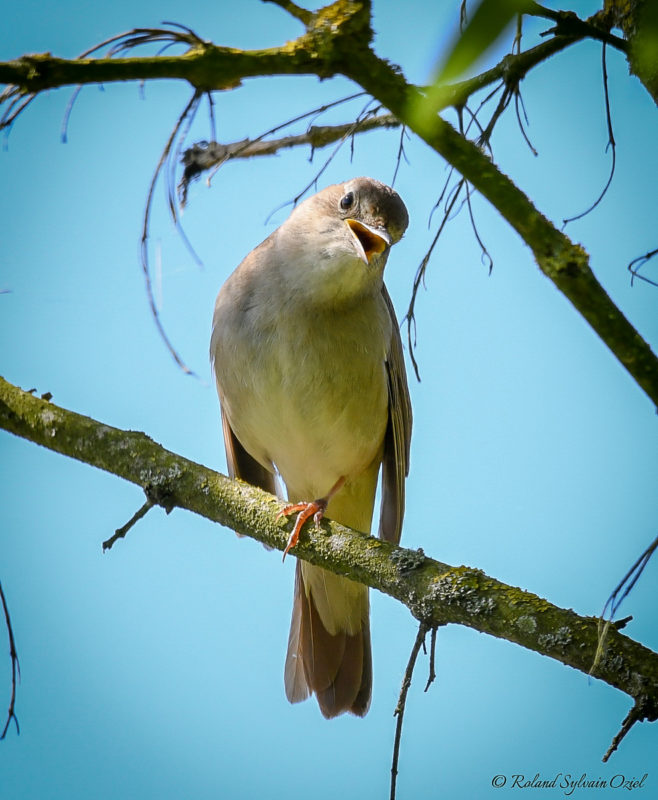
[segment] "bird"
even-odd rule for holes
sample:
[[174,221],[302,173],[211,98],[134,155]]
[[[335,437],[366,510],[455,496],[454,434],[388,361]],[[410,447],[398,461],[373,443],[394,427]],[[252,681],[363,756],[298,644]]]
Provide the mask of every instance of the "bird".
[[[405,481],[408,474],[412,415],[399,326],[382,276],[392,246],[401,239],[408,225],[408,212],[397,191],[370,177],[358,177],[328,186],[296,206],[284,223],[246,256],[220,289],[214,309],[210,353],[219,400],[229,475],[276,494],[282,479],[289,501],[278,516],[298,515],[283,556],[295,546],[305,521],[313,516],[317,525],[323,515],[366,534],[370,533],[379,472],[382,480],[379,537],[398,544],[405,508]],[[286,697],[293,704],[314,694],[326,719],[347,712],[363,717],[371,706],[372,674],[368,587],[297,559],[292,616],[284,673]]]

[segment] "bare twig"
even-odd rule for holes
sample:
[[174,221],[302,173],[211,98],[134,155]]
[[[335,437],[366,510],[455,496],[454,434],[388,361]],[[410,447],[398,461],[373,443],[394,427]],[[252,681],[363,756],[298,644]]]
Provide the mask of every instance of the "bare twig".
[[[391,183],[391,186],[394,186],[402,159],[404,159],[405,163],[409,164],[404,148],[404,140],[408,136],[405,125],[403,125],[400,134],[399,145],[396,160],[396,164]],[[379,117],[374,118],[379,120]]]
[[82,85],[78,85],[74,90],[64,112],[61,130],[61,139],[62,143],[67,143],[68,139],[68,126],[73,107],[83,87]]
[[461,190],[466,183],[465,179],[461,179],[453,189],[450,200],[446,207],[442,221],[429,247],[418,268],[414,277],[410,302],[404,318],[407,323],[407,337],[409,353],[417,380],[420,381],[419,367],[414,353],[416,341],[415,334],[416,327],[415,316],[415,306],[419,288],[424,283],[426,270],[433,252],[460,194]]
[[[526,128],[529,124],[529,121],[522,95],[518,85],[514,91],[515,105],[515,111],[519,127],[523,137],[526,143],[534,156],[538,156],[538,152],[530,140]],[[522,111],[523,117],[520,115]]]
[[[528,117],[520,88],[520,81],[517,81],[514,90],[515,110],[518,124],[523,137],[534,156],[538,155],[537,151],[532,144],[527,133],[526,128],[529,124]],[[521,52],[523,14],[517,14],[517,22],[516,31],[512,46],[512,55],[519,56]],[[521,116],[522,111],[523,117]]]
[[[658,547],[658,536],[640,556],[622,579],[606,601],[598,621],[598,640],[594,660],[589,674],[593,674],[597,670],[604,653],[605,641],[611,626],[619,630],[619,624],[615,625],[614,617],[623,601],[630,593],[639,579],[653,554]],[[621,627],[629,620],[627,618]]]
[[488,270],[488,274],[491,275],[493,270],[494,264],[493,260],[488,250],[481,237],[476,224],[471,199],[471,194],[472,190],[467,181],[465,184],[467,206],[472,229],[474,235],[481,250],[481,262],[486,265]]
[[161,24],[170,26],[170,28],[135,28],[108,38],[80,54],[77,59],[85,59],[111,44],[107,52],[108,57],[112,58],[120,54],[141,46],[163,42],[167,45],[178,44],[194,47],[202,46],[209,43],[200,37],[190,28],[178,23],[165,21]]
[[437,633],[438,627],[432,627],[431,630],[430,656],[428,678],[424,691],[426,693],[436,678],[435,665],[436,645]]
[[604,187],[597,199],[584,211],[572,217],[563,220],[563,227],[569,223],[580,219],[586,216],[598,206],[605,196],[610,186],[614,176],[616,165],[616,144],[613,131],[609,98],[608,76],[607,72],[606,55],[606,46],[604,42],[602,49],[602,69],[608,138],[608,142],[606,146],[606,150],[611,149],[612,156],[610,174]]
[[20,734],[20,727],[15,712],[15,706],[17,682],[20,677],[20,667],[8,608],[1,582],[0,584],[0,599],[3,608],[9,640],[12,676],[10,701],[5,725],[0,736],[0,740],[4,739],[7,733],[10,724],[13,718],[16,728],[17,734]]
[[329,166],[346,141],[352,137],[362,123],[370,117],[377,114],[381,107],[377,106],[373,109],[370,108],[374,101],[370,98],[363,109],[352,124],[347,129],[321,167],[316,172],[313,177],[295,197],[288,201],[274,208],[267,218],[267,222],[278,211],[289,205],[295,206],[304,195],[313,187],[317,188],[317,182],[321,176]]
[[415,665],[421,646],[423,646],[428,627],[424,622],[420,622],[418,632],[409,659],[405,672],[401,687],[399,698],[394,713],[397,719],[391,771],[390,800],[395,800],[396,794],[396,786],[398,771],[399,754],[401,739],[403,719],[406,703],[407,694],[410,687]]
[[113,535],[102,543],[102,550],[104,552],[112,548],[116,541],[121,538],[124,538],[127,533],[140,519],[144,517],[155,504],[153,500],[148,497],[143,505],[131,518],[126,524],[116,530]]
[[[186,45],[188,49],[195,47],[200,48],[208,44],[191,29],[177,23],[163,22],[171,28],[138,28],[110,37],[86,50],[70,63],[85,60],[108,45],[107,58],[111,59],[140,46],[164,42],[166,47],[176,44]],[[0,105],[10,101],[0,119],[0,130],[9,128],[17,118],[37,95],[39,91],[31,91],[17,84],[9,84],[0,94]],[[81,89],[81,83],[76,88],[65,112],[62,133],[62,137],[66,141],[66,128],[72,107]]]
[[481,147],[485,146],[490,147],[492,134],[495,126],[501,116],[508,106],[512,97],[514,96],[514,88],[511,84],[505,83],[500,99],[489,121],[477,140],[477,144]]
[[535,2],[531,2],[525,12],[530,15],[547,18],[556,23],[555,27],[541,35],[552,35],[558,37],[567,37],[576,36],[580,38],[593,38],[613,46],[626,54],[628,53],[628,43],[622,38],[610,33],[609,29],[600,26],[602,15],[598,12],[585,20],[579,18],[575,12],[549,9]]
[[[178,203],[176,195],[176,168],[181,156],[182,149],[192,124],[200,101],[200,97],[195,105],[189,112],[185,121],[180,127],[176,137],[178,142],[175,147],[170,147],[162,171],[165,177],[164,185],[166,200],[172,220],[178,233],[191,256],[198,266],[202,266],[202,262],[188,238],[183,228],[178,211]],[[210,99],[210,118],[211,130],[214,130],[214,112],[210,93],[205,93]]]
[[635,277],[654,286],[658,286],[658,282],[641,275],[639,271],[644,265],[658,254],[658,248],[648,252],[642,256],[636,258],[630,262],[627,268],[631,274],[631,285],[632,287]]
[[636,702],[630,710],[623,722],[621,728],[614,738],[610,746],[601,760],[605,763],[609,760],[610,756],[616,751],[621,742],[636,722],[646,720],[646,714],[643,709],[641,702]]
[[[314,150],[345,139],[354,134],[377,129],[399,127],[401,123],[392,114],[382,114],[355,122],[329,126],[310,126],[305,133],[270,139],[266,139],[273,131],[292,124],[302,118],[319,113],[316,109],[265,133],[253,139],[246,139],[226,144],[222,144],[215,141],[196,143],[182,153],[184,172],[178,188],[181,205],[185,205],[190,183],[200,176],[202,172],[216,168],[230,160],[272,155],[284,149],[309,145]],[[323,107],[320,111],[325,110],[334,104]]]
[[196,375],[183,360],[171,342],[164,329],[155,300],[150,273],[148,254],[148,248],[149,228],[152,200],[156,183],[160,173],[167,160],[178,133],[188,116],[196,112],[202,93],[196,89],[190,100],[179,117],[166,143],[155,170],[149,187],[143,221],[141,244],[141,260],[145,281],[148,301],[155,324],[162,339],[174,360],[185,374]]
[[0,94],[0,105],[8,99],[10,99],[9,104],[0,118],[0,130],[5,130],[5,139],[8,134],[10,127],[17,118],[36,97],[36,93],[25,93],[21,90],[14,87],[9,87]]
[[640,556],[626,574],[614,590],[606,602],[601,615],[602,619],[608,612],[611,620],[613,619],[623,601],[629,594],[641,576],[651,557],[658,547],[658,536]]

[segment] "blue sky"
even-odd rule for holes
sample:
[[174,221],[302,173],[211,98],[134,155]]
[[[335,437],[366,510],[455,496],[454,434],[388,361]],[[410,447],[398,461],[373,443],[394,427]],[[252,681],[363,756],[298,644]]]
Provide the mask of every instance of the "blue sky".
[[[282,682],[294,563],[187,512],[154,510],[108,554],[100,544],[144,502],[136,487],[2,433],[0,576],[10,605],[22,671],[17,708],[21,729],[0,744],[0,798],[194,798],[387,796],[396,699],[416,627],[407,611],[389,598],[371,594],[375,695],[367,718],[324,721],[314,702],[288,706]],[[537,269],[528,250],[482,198],[474,199],[479,230],[495,263],[489,277],[464,212],[450,223],[436,250],[417,306],[419,382],[410,380],[415,424],[403,543],[449,563],[470,565],[584,614],[597,614],[623,573],[656,534],[658,443],[655,409],[581,318]],[[147,188],[162,147],[191,90],[180,83],[87,87],[76,100],[64,145],[59,132],[71,89],[39,96],[14,126],[0,156],[0,289],[0,351],[3,376],[22,387],[52,392],[54,402],[119,427],[140,430],[188,458],[225,470],[218,406],[206,356],[215,293],[243,256],[286,217],[286,209],[268,215],[305,187],[328,153],[301,150],[223,167],[210,184],[195,183],[182,222],[204,265],[194,263],[168,219],[161,185],[157,187],[151,231],[151,262],[161,264],[158,292],[162,318],[175,344],[201,380],[182,376],[165,350],[149,315],[139,260],[139,237]],[[636,725],[609,764],[600,761],[630,705],[626,695],[541,656],[455,625],[439,632],[436,683],[424,695],[427,661],[421,656],[409,698],[400,763],[399,798],[500,796],[490,783],[498,775],[649,776],[640,797],[658,797],[655,726]],[[587,207],[597,196],[610,170],[598,44],[584,43],[544,64],[523,83],[536,159],[522,140],[512,114],[502,120],[494,140],[495,160],[557,224]],[[631,288],[626,265],[655,246],[656,108],[619,53],[609,52],[608,65],[618,170],[607,197],[591,215],[565,229],[590,252],[594,272],[643,336],[658,348],[658,290],[639,281]],[[232,13],[235,4],[139,0],[94,6],[67,1],[14,4],[3,12],[0,60],[45,50],[70,58],[116,32],[174,19],[219,44],[248,48],[276,45],[300,33],[299,24],[276,6],[245,0],[243,15]],[[218,138],[239,140],[355,90],[348,81],[306,78],[257,79],[216,97]],[[374,0],[376,48],[416,82],[427,81],[456,24],[459,4],[412,1],[404,5]],[[410,230],[388,260],[387,282],[400,316],[407,308],[413,276],[439,220],[427,221],[446,175],[444,163],[413,137],[395,185],[410,209]],[[338,155],[321,180],[322,185],[364,173],[391,182],[399,134],[374,133]],[[627,634],[656,650],[655,564],[651,564],[621,612],[634,615]],[[0,709],[9,701],[9,657],[0,658]],[[189,141],[210,137],[207,115],[200,112]],[[362,101],[321,119],[341,122],[361,109]],[[591,14],[597,4],[579,2],[574,10]],[[599,790],[578,789],[576,795],[601,797]]]

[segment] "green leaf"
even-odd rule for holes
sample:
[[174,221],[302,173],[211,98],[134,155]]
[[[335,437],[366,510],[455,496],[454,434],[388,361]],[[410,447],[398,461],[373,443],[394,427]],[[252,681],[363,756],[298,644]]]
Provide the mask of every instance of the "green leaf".
[[451,92],[450,84],[454,82],[478,60],[500,37],[516,15],[526,12],[531,4],[530,0],[481,0],[469,23],[455,40],[433,82],[424,93],[412,99],[409,105],[409,114],[416,124],[422,127],[430,123],[439,109],[450,103]]
[[466,27],[454,43],[436,77],[435,84],[443,84],[456,80],[464,73],[488,50],[495,44],[515,16],[528,10],[530,3],[526,0],[481,0]]

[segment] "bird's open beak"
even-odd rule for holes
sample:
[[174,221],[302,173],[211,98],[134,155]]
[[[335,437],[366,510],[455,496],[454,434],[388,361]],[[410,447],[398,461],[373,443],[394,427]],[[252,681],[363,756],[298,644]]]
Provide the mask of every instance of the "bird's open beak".
[[355,240],[355,245],[358,253],[365,263],[369,264],[373,256],[382,252],[391,245],[392,241],[390,236],[384,228],[375,228],[351,218],[345,220],[351,231]]

